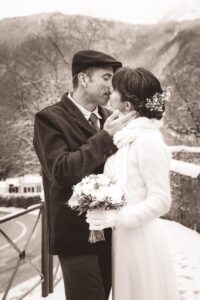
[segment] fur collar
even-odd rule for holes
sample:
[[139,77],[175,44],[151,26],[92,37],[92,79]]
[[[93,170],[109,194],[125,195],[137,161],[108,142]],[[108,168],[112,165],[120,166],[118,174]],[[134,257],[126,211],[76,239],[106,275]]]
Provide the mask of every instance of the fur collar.
[[134,142],[138,137],[147,132],[154,131],[160,132],[159,131],[163,124],[162,120],[153,119],[149,119],[145,117],[138,117],[138,118],[131,120],[126,126],[116,133],[113,137],[114,144],[119,148],[125,146],[130,143]]

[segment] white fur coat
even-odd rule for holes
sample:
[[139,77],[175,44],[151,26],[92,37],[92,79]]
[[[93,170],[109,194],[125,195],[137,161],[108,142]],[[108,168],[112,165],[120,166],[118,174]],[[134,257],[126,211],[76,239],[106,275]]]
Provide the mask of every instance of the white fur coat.
[[129,228],[138,227],[166,213],[169,209],[171,204],[170,187],[169,174],[170,158],[170,154],[166,145],[163,140],[160,130],[159,130],[162,125],[161,121],[150,119],[144,117],[140,117],[131,121],[120,131],[115,134],[113,138],[114,142],[119,149],[117,152],[108,159],[105,165],[104,172],[123,188],[125,192],[128,204],[120,210],[118,221],[118,225]]

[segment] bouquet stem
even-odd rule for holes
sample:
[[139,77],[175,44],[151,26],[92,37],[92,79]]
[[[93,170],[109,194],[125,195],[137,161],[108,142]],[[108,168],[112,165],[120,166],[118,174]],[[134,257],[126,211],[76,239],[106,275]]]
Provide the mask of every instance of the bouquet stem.
[[91,243],[95,243],[99,241],[105,241],[104,231],[102,230],[94,231],[96,230],[91,230],[90,233],[88,241]]

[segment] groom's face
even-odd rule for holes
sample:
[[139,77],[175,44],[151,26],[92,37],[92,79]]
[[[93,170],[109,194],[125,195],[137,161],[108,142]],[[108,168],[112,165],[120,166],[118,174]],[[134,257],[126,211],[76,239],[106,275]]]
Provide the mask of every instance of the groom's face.
[[86,92],[87,93],[88,101],[97,105],[106,105],[110,97],[111,91],[111,86],[112,86],[111,82],[113,74],[113,68],[111,67],[108,67],[104,68],[94,68],[94,69],[90,76],[88,76]]

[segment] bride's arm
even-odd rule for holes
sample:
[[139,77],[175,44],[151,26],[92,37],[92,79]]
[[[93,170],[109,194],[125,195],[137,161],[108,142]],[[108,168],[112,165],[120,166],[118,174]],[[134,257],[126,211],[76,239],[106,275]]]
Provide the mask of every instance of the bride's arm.
[[[147,190],[147,194],[146,199],[133,206],[126,206],[121,209],[118,215],[118,225],[123,227],[130,228],[137,227],[142,225],[154,219],[163,215],[169,211],[171,205],[170,184],[169,175],[170,159],[170,155],[168,151],[167,147],[161,139],[153,135],[146,134],[140,138],[135,146],[137,147],[137,158],[139,169],[139,171],[142,176]],[[128,166],[131,168],[131,165]]]
[[[154,219],[163,215],[169,210],[171,205],[170,184],[169,178],[170,156],[167,147],[161,139],[155,135],[146,134],[139,138],[132,146],[132,151],[136,147],[136,153],[139,170],[137,174],[143,177],[144,189],[146,186],[146,198],[137,204],[135,205],[126,205],[118,211],[114,210],[109,211],[87,212],[87,221],[90,225],[90,230],[100,230],[105,228],[118,226],[126,228],[135,228],[143,225]],[[128,166],[130,174],[132,166],[131,161]],[[130,157],[132,155],[130,151]],[[134,178],[130,179],[134,181]],[[127,196],[131,198],[131,195]]]

